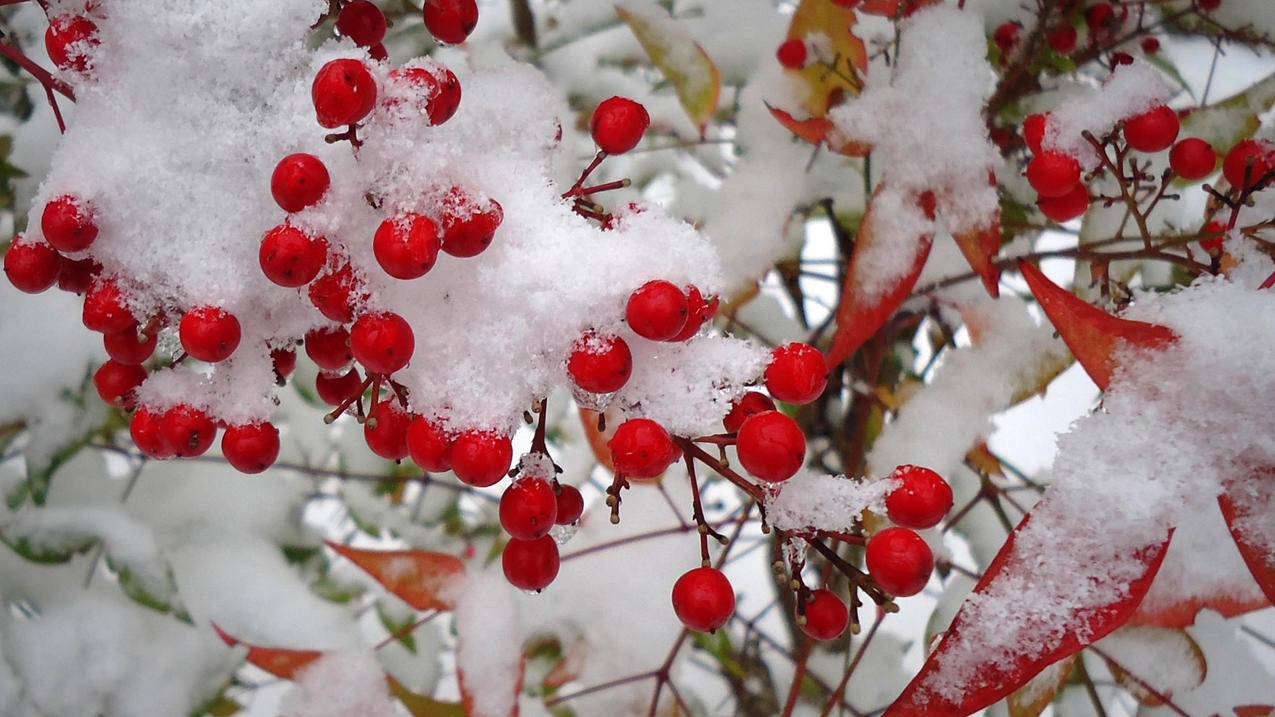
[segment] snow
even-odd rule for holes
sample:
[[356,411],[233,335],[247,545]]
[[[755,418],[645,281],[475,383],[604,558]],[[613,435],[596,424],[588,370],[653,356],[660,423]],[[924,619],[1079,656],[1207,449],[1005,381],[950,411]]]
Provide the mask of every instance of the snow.
[[885,478],[860,480],[850,479],[845,476],[816,475],[809,472],[802,472],[778,486],[776,492],[767,495],[765,502],[767,520],[774,527],[782,531],[799,532],[818,530],[850,533],[861,522],[863,511],[868,510],[883,514],[885,497],[901,484],[898,480]]
[[283,698],[282,717],[394,717],[397,713],[386,683],[384,672],[371,652],[350,651],[325,654],[302,670],[294,681],[294,688]]
[[1139,60],[1130,65],[1120,65],[1100,87],[1078,89],[1061,97],[1059,103],[1050,113],[1043,142],[1043,148],[1062,152],[1078,159],[1086,171],[1095,169],[1100,161],[1096,152],[1082,136],[1082,132],[1087,131],[1100,139],[1120,121],[1167,102],[1174,93],[1165,76],[1151,64]]
[[460,590],[456,603],[455,617],[457,629],[462,636],[457,648],[457,666],[463,689],[472,700],[472,713],[476,717],[503,717],[510,714],[516,704],[522,673],[522,644],[526,634],[520,628],[514,595],[515,591],[497,568],[492,568],[470,576]]

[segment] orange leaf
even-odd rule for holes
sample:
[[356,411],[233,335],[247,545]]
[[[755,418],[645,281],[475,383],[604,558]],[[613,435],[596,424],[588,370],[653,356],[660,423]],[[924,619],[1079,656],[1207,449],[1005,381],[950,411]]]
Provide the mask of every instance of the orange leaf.
[[1044,311],[1076,358],[1099,388],[1107,390],[1116,368],[1114,354],[1122,341],[1142,348],[1163,349],[1177,341],[1177,335],[1166,327],[1117,317],[1089,304],[1051,281],[1037,267],[1021,260],[1018,266],[1029,287]]
[[860,11],[868,14],[894,18],[900,15],[908,15],[920,8],[937,3],[941,0],[865,0],[857,7]]
[[1254,471],[1248,475],[1228,482],[1218,500],[1224,519],[1245,563],[1268,600],[1275,603],[1275,556],[1248,532],[1257,521],[1252,517],[1256,515],[1268,531],[1275,513],[1275,468],[1268,467]]
[[858,73],[867,69],[867,52],[863,41],[852,32],[858,20],[855,12],[829,0],[802,0],[794,13],[787,35],[788,39],[806,40],[808,35],[822,34],[831,39],[832,50],[837,56],[837,65],[832,72],[825,64],[814,63],[800,70],[789,70],[799,74],[811,90],[803,106],[813,117],[822,117],[848,92],[857,96],[862,90],[863,84]]
[[1074,655],[1060,661],[1040,672],[1029,682],[1009,696],[1006,701],[1010,717],[1038,717],[1053,701],[1055,697],[1065,684],[1073,669],[1079,655]]
[[[1145,546],[1137,555],[1145,567],[1143,573],[1128,583],[1124,597],[1110,604],[1088,608],[1074,616],[1076,624],[1058,635],[1039,635],[1044,646],[1020,657],[1009,666],[990,660],[980,666],[978,684],[971,685],[957,704],[928,689],[927,681],[938,669],[948,650],[961,639],[965,610],[959,612],[939,644],[930,654],[920,671],[881,717],[924,717],[936,715],[969,715],[1010,695],[1049,665],[1070,656],[1124,624],[1134,612],[1149,588],[1167,552],[1169,541],[1168,537],[1162,542]],[[974,595],[984,594],[997,581],[1023,581],[1037,566],[1038,556],[1014,555],[1015,538],[1030,521],[1029,514],[1013,531],[974,589]],[[1083,583],[1085,576],[1076,576],[1077,583]]]
[[831,151],[845,156],[864,157],[868,155],[871,148],[865,144],[852,142],[844,142],[838,133],[833,132],[834,124],[825,117],[813,117],[800,121],[784,110],[767,105],[768,110],[778,122],[802,140],[815,145],[826,143]]
[[[1001,232],[999,211],[997,211],[987,227],[952,235],[972,270],[979,275],[986,290],[992,298],[998,298],[1000,269],[994,262],[995,256],[999,250],[1001,242]],[[995,177],[991,181],[995,186]]]
[[243,643],[248,649],[247,662],[282,679],[292,680],[299,671],[322,656],[323,652],[315,650],[301,650],[261,647],[242,642],[223,630],[215,622],[212,626],[219,637],[231,648]]
[[[836,317],[837,328],[825,359],[829,368],[837,366],[848,358],[883,326],[908,297],[924,267],[933,243],[933,237],[930,233],[919,237],[910,247],[899,246],[900,251],[912,251],[911,262],[906,272],[884,293],[869,293],[863,288],[862,257],[869,252],[879,251],[876,242],[897,240],[897,237],[883,236],[877,228],[874,206],[881,191],[879,184],[860,226]],[[928,214],[932,214],[932,206],[922,201]]]
[[1272,717],[1275,713],[1275,706],[1269,705],[1248,705],[1236,706],[1233,710],[1236,717]]
[[388,590],[417,610],[439,609],[446,610],[452,607],[451,596],[446,592],[465,575],[466,570],[463,562],[454,556],[442,553],[418,550],[365,550],[326,541],[328,547],[352,562],[368,573]]

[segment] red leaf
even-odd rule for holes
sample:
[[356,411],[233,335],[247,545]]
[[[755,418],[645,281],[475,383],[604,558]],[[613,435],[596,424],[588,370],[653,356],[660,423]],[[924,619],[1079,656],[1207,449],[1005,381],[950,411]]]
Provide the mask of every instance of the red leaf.
[[916,10],[929,5],[936,4],[940,0],[865,0],[857,7],[858,11],[868,14],[894,18],[901,14],[906,15],[910,14]]
[[1226,524],[1246,565],[1268,600],[1275,602],[1275,554],[1261,544],[1257,536],[1249,535],[1245,528],[1259,522],[1269,530],[1271,525],[1275,525],[1275,468],[1267,468],[1254,471],[1246,476],[1228,482],[1218,500]]
[[814,145],[827,142],[830,151],[847,156],[862,157],[869,155],[870,147],[859,143],[846,143],[841,141],[833,131],[834,123],[826,117],[813,117],[803,120],[796,119],[790,113],[767,104],[768,110],[778,122],[802,140]]
[[1272,717],[1275,713],[1275,706],[1253,704],[1255,705],[1247,705],[1237,706],[1233,708],[1236,717]]
[[[927,680],[935,673],[946,652],[960,639],[963,624],[964,608],[954,619],[952,624],[919,672],[881,717],[921,717],[969,715],[1006,697],[1025,684],[1047,666],[1076,653],[1124,624],[1134,612],[1150,587],[1167,551],[1169,541],[1168,537],[1162,542],[1147,546],[1140,551],[1139,558],[1145,566],[1144,572],[1128,584],[1125,596],[1114,603],[1086,609],[1074,616],[1083,629],[1070,628],[1058,636],[1049,636],[1052,644],[1033,655],[1022,655],[1012,666],[1006,667],[990,659],[978,669],[979,681],[964,694],[959,703],[950,702],[928,688]],[[1037,556],[1014,556],[1015,538],[1029,522],[1030,514],[1015,528],[974,589],[975,596],[985,593],[998,581],[1023,581],[1037,565]],[[1083,581],[1085,576],[1077,576],[1077,582]]]
[[315,650],[301,650],[261,647],[242,642],[223,630],[214,623],[211,627],[228,646],[233,647],[242,644],[248,647],[247,661],[257,667],[283,679],[292,680],[299,671],[322,656],[323,652]]
[[956,242],[973,271],[979,275],[986,290],[992,298],[998,298],[1000,269],[994,262],[994,258],[1000,247],[1001,235],[999,213],[992,225],[978,230],[953,235]]
[[1143,348],[1162,349],[1175,342],[1178,336],[1166,327],[1117,317],[1089,304],[1051,281],[1036,267],[1025,261],[1019,261],[1019,269],[1042,308],[1078,361],[1097,385],[1104,390],[1108,388],[1115,370],[1114,353],[1122,341]]
[[328,547],[352,562],[368,573],[387,589],[417,610],[439,609],[446,610],[452,608],[452,596],[447,592],[466,572],[464,563],[456,557],[442,553],[418,550],[372,550],[358,549],[327,541]]
[[1128,621],[1130,626],[1153,626],[1171,628],[1185,628],[1193,625],[1199,612],[1205,609],[1216,611],[1224,617],[1229,618],[1255,611],[1270,606],[1270,600],[1242,600],[1229,595],[1214,595],[1186,600],[1152,611],[1141,609]]
[[[874,244],[883,241],[897,241],[897,237],[884,235],[878,230],[873,208],[882,188],[879,184],[861,224],[850,261],[850,267],[836,316],[837,328],[825,359],[831,369],[847,359],[882,327],[909,296],[926,263],[933,243],[933,235],[925,234],[908,247],[900,246],[900,250],[913,252],[910,267],[886,292],[877,294],[865,291],[860,273],[862,264],[861,258],[866,252],[879,250]],[[928,193],[918,200],[926,214],[933,220],[933,197]]]

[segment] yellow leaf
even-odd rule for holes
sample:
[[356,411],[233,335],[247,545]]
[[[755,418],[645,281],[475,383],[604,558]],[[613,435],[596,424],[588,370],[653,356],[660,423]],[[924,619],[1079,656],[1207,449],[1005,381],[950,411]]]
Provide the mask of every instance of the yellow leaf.
[[862,91],[863,83],[860,73],[867,69],[867,52],[863,41],[852,33],[858,18],[854,11],[827,0],[802,0],[795,11],[786,38],[806,41],[812,35],[822,34],[831,40],[831,49],[835,53],[836,65],[831,68],[824,64],[814,63],[800,70],[789,70],[799,74],[809,87],[810,91],[804,107],[811,116],[821,117],[847,93],[857,95]]
[[465,717],[466,713],[462,705],[457,703],[442,702],[414,693],[392,676],[387,676],[387,681],[391,692],[404,706],[413,717]]
[[1053,700],[1057,693],[1066,682],[1078,656],[1073,655],[1044,669],[1030,681],[1007,698],[1007,706],[1010,717],[1038,717]]
[[682,106],[703,137],[706,126],[717,108],[721,86],[721,73],[704,50],[682,26],[656,5],[645,3],[626,3],[615,7],[618,17],[628,25],[648,56],[673,86]]

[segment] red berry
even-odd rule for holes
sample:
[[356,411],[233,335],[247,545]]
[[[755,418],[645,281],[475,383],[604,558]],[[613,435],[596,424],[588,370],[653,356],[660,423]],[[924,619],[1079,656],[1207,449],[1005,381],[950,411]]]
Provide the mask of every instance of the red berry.
[[130,434],[135,444],[142,453],[153,459],[165,459],[173,457],[175,453],[167,443],[162,429],[163,421],[163,414],[154,412],[142,406],[133,416],[130,423]]
[[631,329],[640,336],[655,341],[671,340],[682,331],[689,317],[689,306],[686,295],[675,285],[665,280],[654,280],[647,283],[632,293],[628,300],[626,308],[626,319]]
[[1189,180],[1201,179],[1212,173],[1216,167],[1217,161],[1217,154],[1207,141],[1197,138],[1187,138],[1176,143],[1170,152],[1170,165],[1179,176]]
[[917,594],[924,588],[934,567],[933,555],[925,541],[915,532],[909,529],[896,527],[883,530],[869,540],[866,551],[866,562],[869,573],[883,589],[894,596],[905,597]]
[[91,330],[103,333],[112,333],[131,328],[136,324],[135,318],[127,307],[123,293],[118,284],[111,280],[101,280],[93,283],[85,294],[82,318],[85,326]]
[[411,416],[398,405],[397,400],[381,400],[369,413],[368,419],[364,422],[364,434],[367,445],[376,455],[391,461],[398,461],[408,456],[407,431]]
[[351,339],[350,344],[354,357],[370,373],[390,374],[406,366],[414,351],[414,336],[409,324],[397,313],[388,312],[366,315],[355,322],[350,333]]
[[798,70],[805,67],[808,53],[805,43],[799,39],[793,38],[785,41],[779,45],[776,55],[781,66],[791,70]]
[[270,467],[277,460],[280,450],[279,430],[270,422],[257,423],[229,426],[223,434],[221,445],[223,454],[232,467],[243,473],[252,474],[259,473]]
[[213,442],[216,432],[216,425],[206,412],[186,404],[179,404],[164,412],[161,417],[161,434],[165,444],[177,457],[193,457],[201,455],[206,452]]
[[1022,25],[1016,22],[1004,22],[995,29],[993,37],[995,43],[1003,54],[1007,53],[1017,45]]
[[140,327],[132,327],[122,331],[104,334],[103,339],[105,351],[116,362],[128,365],[140,365],[150,358],[153,354],[157,344],[157,331],[150,331],[143,338],[139,338]]
[[622,423],[608,442],[614,468],[619,473],[631,478],[657,478],[680,456],[680,452],[667,431],[657,422],[644,418],[634,418]]
[[513,458],[512,443],[507,436],[490,431],[469,430],[463,432],[456,438],[451,451],[452,470],[461,481],[474,487],[488,487],[500,481],[508,471]]
[[475,0],[426,0],[423,7],[423,17],[426,28],[439,41],[449,44],[458,44],[463,43],[476,26],[478,21],[478,10]]
[[672,592],[672,602],[674,610],[680,621],[689,629],[701,632],[712,632],[724,626],[733,614],[735,606],[734,590],[726,576],[719,570],[709,567],[699,567],[686,572],[675,582]]
[[199,307],[189,311],[183,318],[180,324],[179,333],[183,348],[192,358],[212,363],[224,360],[232,354],[239,344],[241,336],[240,324],[235,316],[217,307]]
[[556,499],[557,506],[556,511],[555,523],[559,525],[570,525],[576,523],[582,515],[584,508],[584,503],[582,495],[578,489],[571,485],[559,484]]
[[96,24],[84,17],[73,15],[61,15],[51,20],[45,34],[46,51],[53,63],[62,70],[73,70],[79,72],[88,72],[90,65],[92,49],[100,43]]
[[414,462],[423,470],[429,472],[443,472],[451,469],[451,459],[452,437],[440,424],[422,416],[415,416],[408,427],[407,440],[409,452]]
[[626,342],[618,337],[600,337],[591,332],[576,341],[567,362],[567,369],[574,383],[585,391],[602,394],[614,392],[623,387],[631,375],[633,365],[631,352]]
[[316,391],[320,399],[325,403],[332,406],[340,406],[353,399],[359,394],[364,382],[356,367],[350,367],[347,372],[338,372],[320,371],[316,377],[315,382]]
[[774,402],[766,395],[756,391],[748,391],[733,403],[731,409],[723,419],[723,424],[727,433],[734,433],[738,431],[746,419],[755,414],[776,409]]
[[718,306],[718,300],[715,296],[711,301],[706,300],[698,288],[692,285],[687,290],[688,317],[681,331],[670,339],[671,342],[680,342],[688,340],[696,334],[705,322],[711,319],[716,313]]
[[1072,190],[1063,196],[1054,198],[1039,196],[1037,202],[1038,207],[1047,217],[1056,222],[1063,223],[1082,215],[1089,207],[1090,199],[1088,191],[1084,184],[1077,184]]
[[822,394],[826,386],[828,370],[823,354],[816,347],[803,343],[791,343],[772,350],[772,360],[765,372],[765,378],[767,389],[774,398],[791,403],[804,404],[812,402]]
[[1132,65],[1134,61],[1134,57],[1129,53],[1118,51],[1111,54],[1111,61],[1113,66],[1128,65]]
[[1033,154],[1038,154],[1042,152],[1044,138],[1047,128],[1049,113],[1038,113],[1027,116],[1023,124],[1023,135],[1025,143]]
[[1223,162],[1223,173],[1228,182],[1235,188],[1245,188],[1247,175],[1247,187],[1255,186],[1267,174],[1275,168],[1275,146],[1265,140],[1246,139],[1236,144],[1227,154]]
[[385,272],[395,278],[405,280],[415,279],[427,273],[435,264],[440,248],[440,242],[437,225],[429,218],[419,214],[409,213],[401,216],[384,220],[374,235],[373,248],[376,259]]
[[322,369],[333,371],[343,369],[350,364],[353,358],[351,347],[351,334],[343,327],[330,327],[310,330],[305,337],[305,347],[307,355]]
[[368,115],[375,106],[377,91],[376,80],[364,62],[356,59],[337,59],[326,63],[317,73],[312,86],[312,98],[318,122],[321,126],[329,129],[355,124]]
[[502,527],[514,538],[522,540],[533,540],[546,535],[555,523],[557,508],[557,498],[553,486],[544,479],[531,477],[518,480],[507,487],[501,498],[499,506],[499,516]]
[[1170,147],[1179,134],[1180,124],[1177,113],[1163,104],[1140,114],[1125,120],[1124,133],[1129,146],[1141,152],[1158,152]]
[[259,252],[259,260],[263,272],[270,281],[281,286],[291,288],[303,286],[315,278],[324,265],[327,255],[327,243],[324,239],[314,237],[291,225],[283,224],[273,228],[264,235]]
[[848,626],[849,616],[847,606],[836,594],[827,589],[819,589],[811,592],[805,603],[805,623],[800,625],[802,631],[811,638],[817,640],[831,640],[840,636]]
[[650,118],[644,106],[633,100],[616,96],[603,101],[596,107],[591,120],[591,134],[598,147],[608,154],[622,154],[634,148],[639,142],[650,123]]
[[1113,20],[1115,16],[1114,10],[1110,3],[1106,2],[1099,2],[1086,9],[1085,18],[1086,23],[1091,30],[1097,30],[1102,28]]
[[85,294],[93,281],[101,272],[102,266],[91,258],[75,260],[59,256],[60,269],[57,279],[58,288],[69,293]]
[[387,23],[385,15],[376,5],[368,0],[354,0],[341,9],[336,20],[336,29],[342,35],[352,40],[357,46],[370,47],[381,43],[387,32]]
[[113,360],[109,360],[95,371],[93,380],[99,396],[106,403],[113,406],[123,407],[131,403],[131,394],[148,377],[145,369],[139,366],[120,363]]
[[499,203],[489,198],[481,202],[453,187],[445,201],[442,219],[442,250],[453,256],[464,258],[478,255],[489,246],[497,229],[503,221],[503,209]]
[[41,219],[41,229],[47,242],[54,248],[65,253],[73,253],[83,251],[91,245],[98,235],[99,231],[93,219],[93,208],[72,195],[61,195],[45,205]]
[[47,243],[22,241],[21,237],[17,237],[4,256],[4,271],[11,284],[21,291],[33,294],[43,292],[52,286],[58,280],[61,269],[61,258]]
[[1221,0],[1197,0],[1197,4],[1200,9],[1206,12],[1210,12],[1216,10],[1221,4]]
[[894,470],[890,477],[901,481],[901,485],[887,496],[886,505],[889,516],[896,524],[907,528],[922,529],[932,527],[940,522],[953,505],[953,495],[949,484],[935,471],[915,465],[901,465]]
[[1141,42],[1141,47],[1144,53],[1149,55],[1153,55],[1159,52],[1161,45],[1160,41],[1154,37],[1145,37]]
[[1200,241],[1201,247],[1211,253],[1217,253],[1222,249],[1226,236],[1226,228],[1221,222],[1215,221],[1211,221],[1201,228],[1200,234],[1207,235],[1214,235]]
[[271,189],[274,199],[281,208],[288,212],[296,212],[320,202],[330,186],[330,176],[323,162],[316,156],[304,153],[296,153],[284,157],[276,166],[271,178]]
[[1069,54],[1076,49],[1078,33],[1075,27],[1068,25],[1057,30],[1050,34],[1048,40],[1051,47],[1057,52],[1064,55]]
[[374,60],[381,62],[385,62],[388,58],[388,52],[383,43],[378,43],[368,48],[369,56]]
[[737,450],[740,462],[751,475],[769,482],[780,482],[791,478],[804,464],[806,439],[796,421],[779,411],[765,411],[753,415],[745,420],[738,432]]
[[[398,68],[391,71],[389,77],[396,91],[411,101],[416,110],[428,119],[430,125],[440,125],[452,117],[458,108],[462,93],[462,87],[455,75],[449,68],[437,63],[429,67]],[[401,100],[395,95],[386,100],[389,106],[396,106]]]
[[336,269],[318,277],[311,282],[308,288],[308,295],[313,305],[328,319],[342,323],[347,323],[353,320],[355,305],[365,297],[360,281],[355,275],[350,265],[346,263]]
[[271,356],[273,369],[276,375],[276,379],[280,385],[294,372],[296,364],[296,353],[294,350],[285,348],[276,348],[271,351]]
[[1081,167],[1075,158],[1058,151],[1047,150],[1037,154],[1029,164],[1026,173],[1028,181],[1041,197],[1060,197],[1072,191],[1080,181]]
[[539,591],[551,584],[558,574],[560,563],[558,547],[553,538],[547,535],[533,540],[512,539],[506,544],[502,557],[502,568],[509,583],[518,588],[529,591]]

